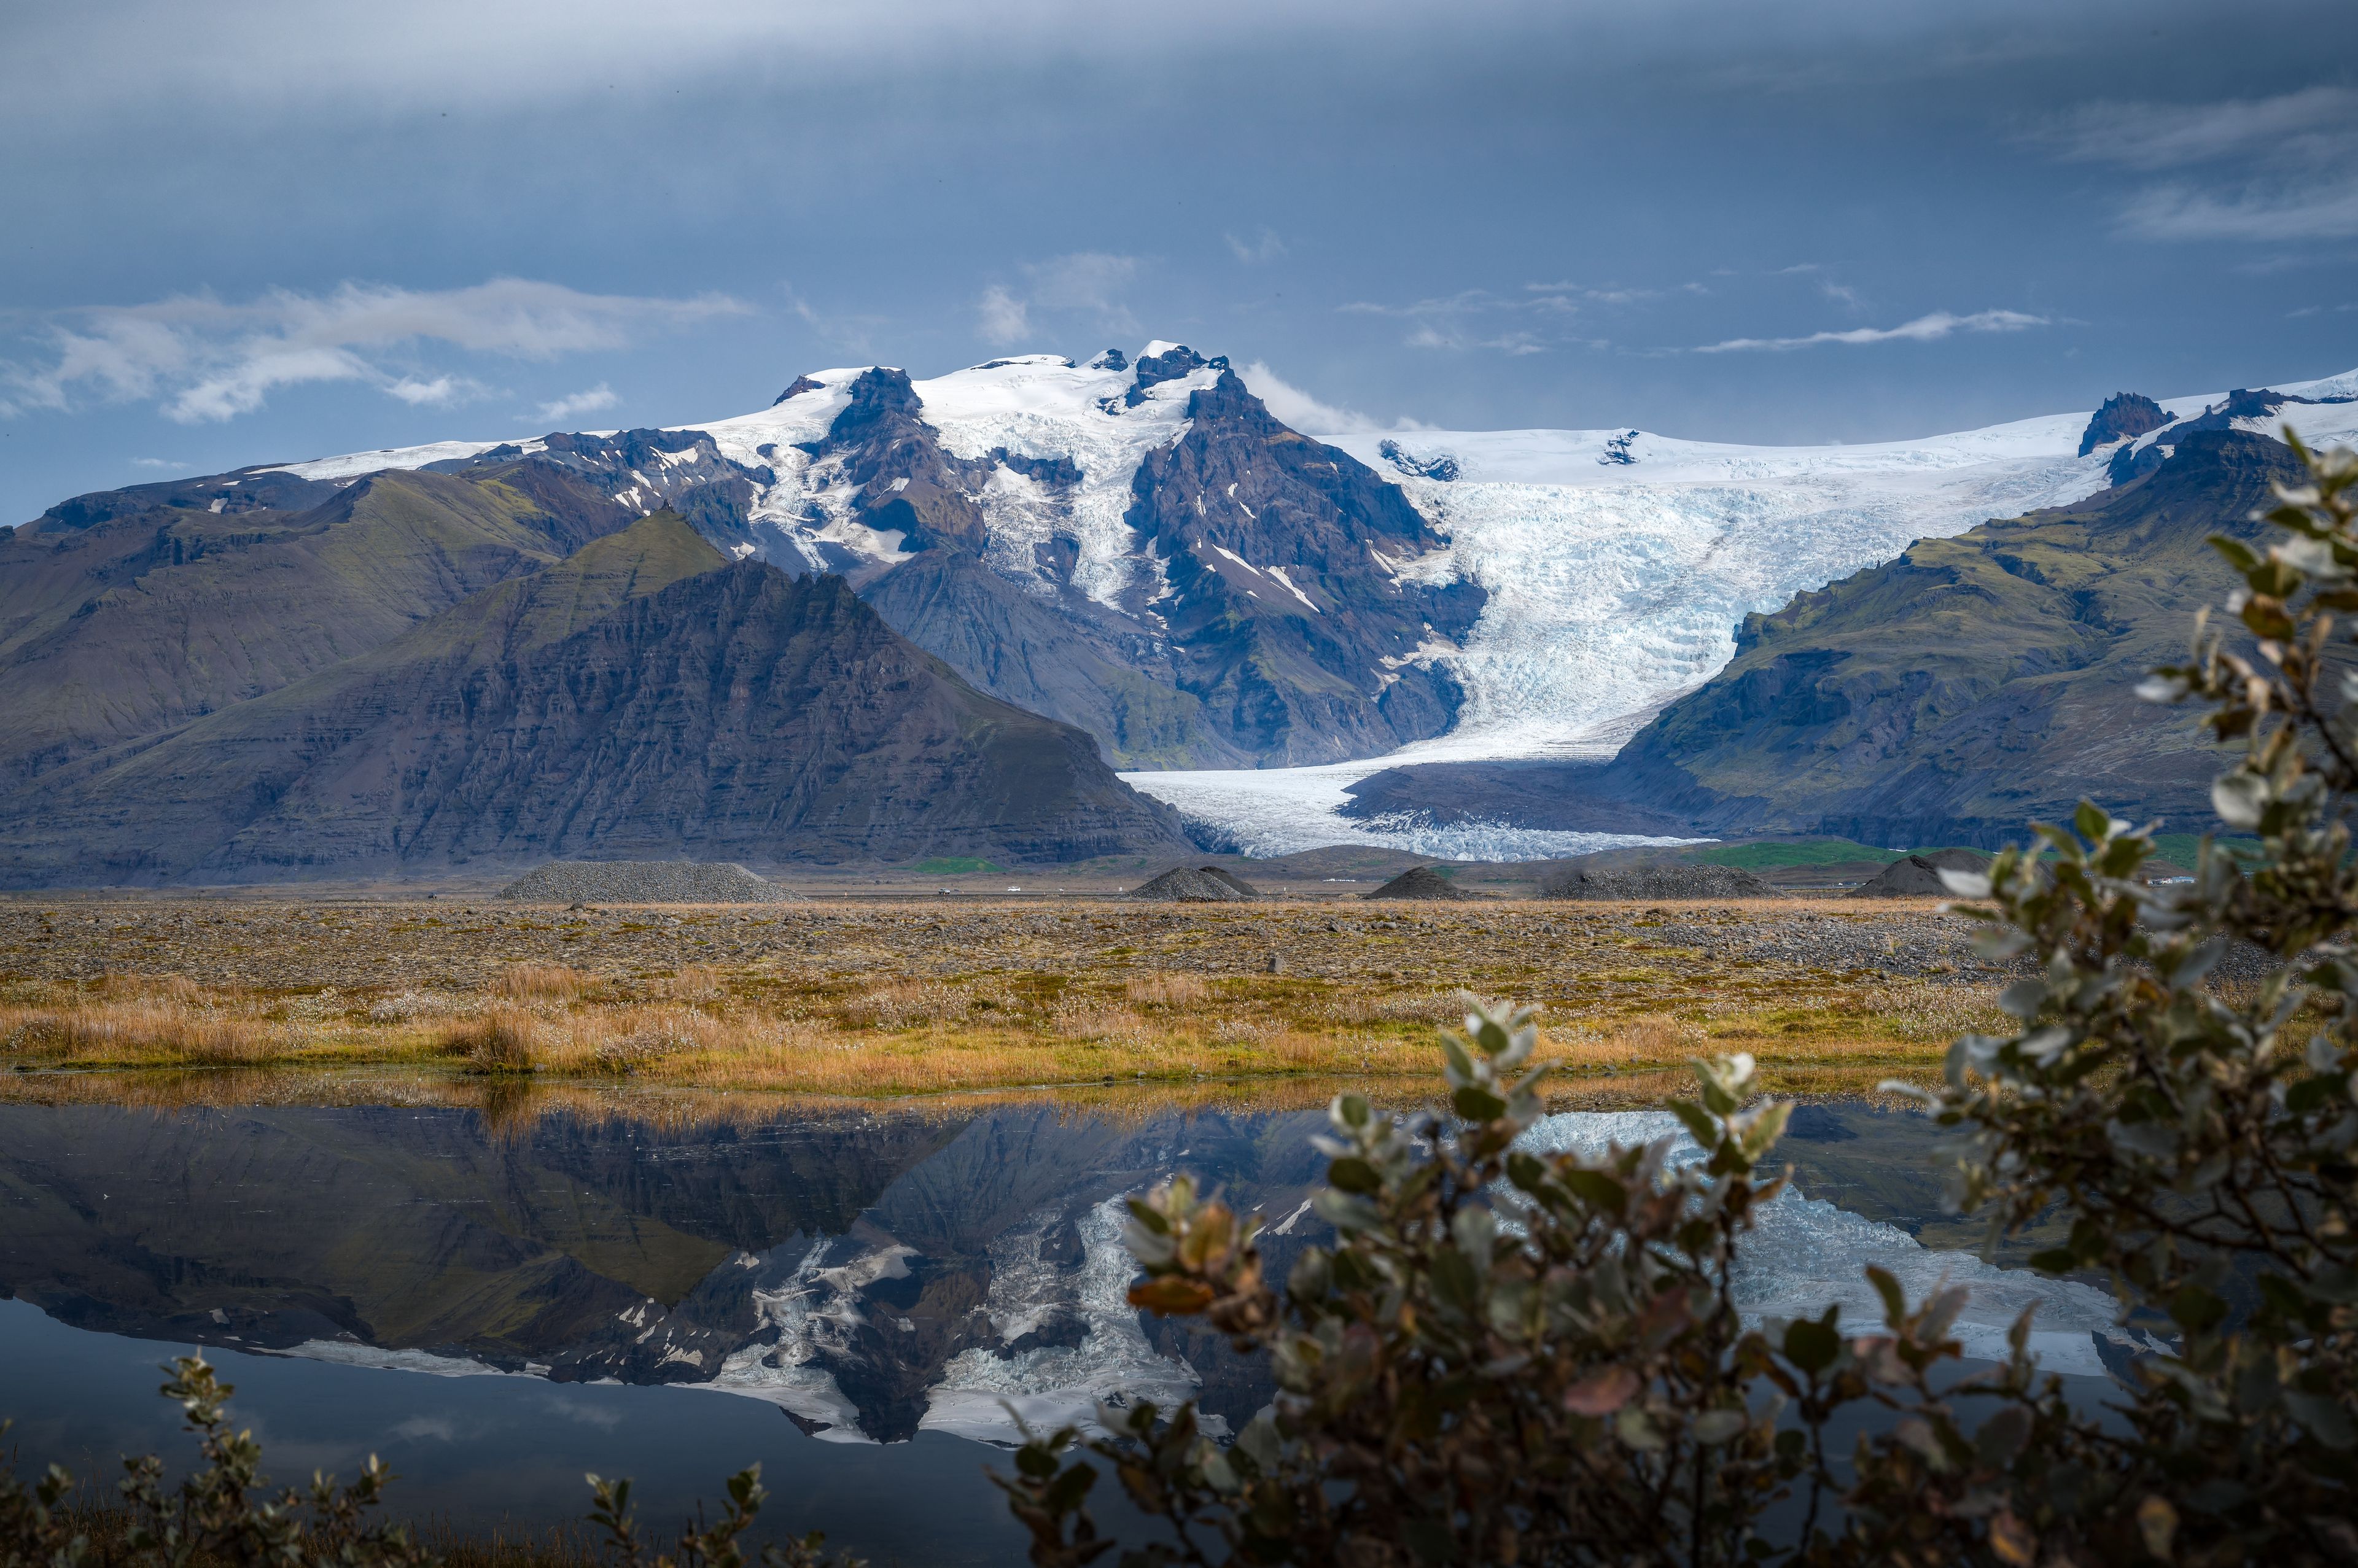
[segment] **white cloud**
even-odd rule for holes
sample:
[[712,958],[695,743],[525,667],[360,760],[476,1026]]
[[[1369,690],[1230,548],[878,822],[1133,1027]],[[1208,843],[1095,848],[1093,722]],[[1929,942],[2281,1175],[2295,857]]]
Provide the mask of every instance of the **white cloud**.
[[581,414],[611,408],[620,399],[606,383],[601,382],[594,387],[561,397],[539,406],[540,416],[553,424],[568,420]]
[[129,460],[134,466],[165,470],[186,471],[190,466],[185,462],[143,457]]
[[1963,316],[1938,310],[1889,329],[1865,328],[1779,338],[1741,338],[1697,347],[1693,351],[1702,353],[1758,351],[1784,351],[1828,343],[1858,345],[1894,341],[1931,341],[1946,338],[1956,332],[2006,332],[2049,325],[2050,319],[2011,310],[1992,309]]
[[978,327],[984,340],[999,347],[1014,347],[1031,337],[1035,330],[1033,314],[1083,319],[1094,330],[1115,333],[1135,333],[1139,325],[1120,296],[1140,270],[1138,257],[1098,252],[1081,252],[1021,266],[1026,281],[1021,292],[997,283],[985,288],[978,303]]
[[415,406],[442,407],[488,395],[488,389],[471,378],[444,374],[428,381],[405,376],[383,388],[389,395]]
[[257,409],[278,388],[316,383],[361,382],[414,405],[437,406],[485,394],[479,383],[457,373],[428,377],[392,363],[427,344],[482,355],[536,361],[622,346],[646,330],[675,329],[748,308],[722,295],[681,299],[586,294],[552,283],[501,277],[465,288],[420,292],[381,284],[349,283],[320,296],[277,289],[249,302],[230,303],[207,296],[178,296],[142,306],[86,308],[50,313],[37,333],[49,350],[45,362],[0,362],[0,409],[69,409],[86,397],[108,403],[159,399],[167,416],[184,423],[222,420]]
[[2231,240],[2274,243],[2347,238],[2358,230],[2358,90],[2315,87],[2262,99],[2234,99],[2191,104],[2106,102],[2090,104],[2030,127],[2028,138],[2052,146],[2065,160],[2109,164],[2147,174],[2173,173],[2178,177],[2136,189],[2120,205],[2120,224],[2127,233],[2159,240]]
[[1287,248],[1279,235],[1271,228],[1263,225],[1257,239],[1249,242],[1233,233],[1224,235],[1227,243],[1239,262],[1249,265],[1267,262],[1288,253]]
[[1328,436],[1376,427],[1379,422],[1356,410],[1322,402],[1313,395],[1283,380],[1263,362],[1255,361],[1241,368],[1241,375],[1249,390],[1267,406],[1272,416],[1290,427],[1313,436]]
[[1013,346],[1030,336],[1032,329],[1025,305],[1002,286],[993,285],[985,289],[979,304],[979,325],[985,341],[1001,347]]

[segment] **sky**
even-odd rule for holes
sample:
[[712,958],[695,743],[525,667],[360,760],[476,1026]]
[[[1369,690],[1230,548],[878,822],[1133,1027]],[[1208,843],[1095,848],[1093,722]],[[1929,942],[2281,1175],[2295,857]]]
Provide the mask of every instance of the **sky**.
[[785,0],[15,0],[0,27],[0,523],[90,490],[382,446],[706,420],[763,406],[802,371],[882,362],[925,376],[1012,352],[1089,353],[1167,338],[1256,367],[1280,414],[1314,431],[1357,426],[1639,427],[1693,438],[1797,444],[1897,438],[2088,406],[2120,389],[2169,396],[2358,368],[2358,7],[2340,4],[1649,0],[1648,4],[1255,0],[867,0],[823,6]]

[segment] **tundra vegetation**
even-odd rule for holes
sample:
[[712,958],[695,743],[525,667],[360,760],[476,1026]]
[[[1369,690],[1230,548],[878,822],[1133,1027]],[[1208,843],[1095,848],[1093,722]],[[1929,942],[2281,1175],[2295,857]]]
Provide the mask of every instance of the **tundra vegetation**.
[[1974,953],[1968,924],[1920,902],[1772,900],[1747,904],[1484,903],[1407,907],[1356,903],[1158,906],[1108,901],[1023,903],[958,900],[708,908],[553,909],[446,903],[134,902],[0,905],[0,1065],[40,1069],[401,1065],[559,1081],[877,1095],[1049,1084],[1313,1075],[1420,1078],[1430,1073],[1432,1029],[1456,1014],[1455,985],[1541,1005],[1567,1069],[1601,1076],[1676,1068],[1699,1054],[1752,1051],[1784,1088],[1869,1085],[1895,1069],[1929,1067],[1958,1031],[1996,1027],[2002,974]]
[[[2147,683],[2154,700],[2196,703],[2235,757],[2215,789],[2220,816],[2263,846],[2248,874],[2205,846],[2190,884],[2147,884],[2151,835],[2092,806],[1952,886],[1978,904],[1992,957],[2027,969],[2001,998],[2008,1025],[1957,1039],[1925,1109],[1951,1136],[1958,1205],[1985,1211],[1998,1232],[2065,1219],[2036,1269],[2102,1279],[2157,1338],[2103,1410],[2083,1409],[2034,1359],[2026,1314],[2003,1364],[1963,1366],[1955,1289],[1916,1301],[1875,1270],[1885,1321],[1747,1322],[1734,1297],[1734,1265],[1783,1180],[1768,1167],[1790,1107],[1758,1095],[1754,1062],[1739,1054],[1698,1062],[1696,1094],[1671,1106],[1694,1143],[1547,1154],[1525,1146],[1550,1073],[1527,1010],[1477,1003],[1443,1046],[1446,1108],[1401,1115],[1352,1093],[1334,1100],[1321,1212],[1335,1232],[1275,1282],[1263,1276],[1257,1224],[1179,1174],[1130,1206],[1138,1307],[1201,1320],[1268,1364],[1277,1395],[1229,1445],[1211,1442],[1189,1406],[1102,1411],[1098,1430],[1033,1433],[1004,1485],[1042,1568],[1236,1563],[1865,1564],[2331,1563],[2358,1560],[2358,1244],[2350,1219],[2358,1140],[2358,881],[2347,821],[2358,777],[2358,690],[2335,620],[2358,609],[2358,456],[2300,454],[2309,474],[2269,514],[2286,536],[2267,550],[2222,544],[2241,579],[2234,638],[2200,627],[2193,655]],[[355,1522],[383,1487],[373,1470],[351,1492],[320,1482],[310,1509],[249,1502],[250,1458],[228,1484],[194,1479],[168,1507],[135,1461],[124,1492],[134,1513],[205,1532],[131,1536],[145,1562],[416,1563],[406,1537]],[[71,1567],[85,1551],[59,1519],[56,1475],[0,1500],[9,1562]],[[1157,1532],[1126,1549],[1099,1530],[1087,1506],[1104,1465]],[[718,1530],[684,1540],[676,1561],[730,1564],[756,1488],[744,1476]],[[2239,945],[2271,960],[2248,990],[2216,986],[2213,970]],[[596,1514],[633,1563],[643,1560],[610,1487]],[[815,1543],[765,1549],[767,1563],[806,1562]],[[200,1421],[218,1476],[226,1428]],[[208,1375],[183,1363],[175,1398]]]

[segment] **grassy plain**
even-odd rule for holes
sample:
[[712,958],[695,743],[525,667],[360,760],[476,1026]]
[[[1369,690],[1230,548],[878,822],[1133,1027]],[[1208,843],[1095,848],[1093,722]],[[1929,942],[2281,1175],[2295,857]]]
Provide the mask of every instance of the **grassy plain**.
[[1791,1088],[1929,1066],[1960,1030],[1995,1027],[1997,976],[1971,953],[1968,925],[1924,903],[1778,900],[1705,906],[1549,903],[1152,904],[1102,899],[990,901],[960,897],[745,906],[564,910],[449,902],[114,899],[0,904],[0,1061],[17,1093],[38,1092],[24,1076],[268,1067],[442,1067],[454,1078],[773,1090],[854,1098],[1068,1085],[1430,1076],[1435,1025],[1455,1022],[1457,989],[1539,1004],[1549,1052],[1581,1077],[1638,1079],[1708,1051],[1750,1050]]

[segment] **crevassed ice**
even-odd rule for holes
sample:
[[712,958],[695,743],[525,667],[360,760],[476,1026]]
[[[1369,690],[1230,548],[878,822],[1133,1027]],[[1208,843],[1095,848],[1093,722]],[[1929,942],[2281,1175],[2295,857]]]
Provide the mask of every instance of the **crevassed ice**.
[[1078,1271],[1069,1276],[1041,1258],[1043,1241],[1060,1211],[1047,1210],[991,1245],[992,1277],[984,1306],[1003,1340],[1013,1341],[1060,1311],[1077,1314],[1087,1329],[1078,1345],[1029,1349],[1004,1355],[981,1347],[969,1348],[947,1362],[920,1426],[988,1442],[1013,1444],[1022,1441],[1018,1423],[1097,1427],[1097,1405],[1145,1399],[1168,1407],[1191,1397],[1200,1379],[1184,1359],[1164,1357],[1152,1348],[1126,1294],[1137,1268],[1120,1240],[1124,1200],[1118,1195],[1090,1208],[1076,1221],[1085,1254]]
[[753,1291],[757,1335],[763,1326],[775,1331],[773,1341],[747,1343],[727,1357],[714,1379],[695,1387],[763,1400],[817,1425],[820,1440],[843,1443],[872,1443],[860,1429],[858,1409],[820,1358],[825,1354],[843,1354],[849,1348],[846,1332],[860,1321],[855,1291],[897,1267],[905,1271],[906,1248],[891,1248],[856,1260],[845,1268],[827,1270],[824,1261],[836,1238],[822,1237],[808,1248],[794,1272],[775,1292]]
[[[1757,1213],[1755,1228],[1740,1246],[1735,1282],[1736,1298],[1747,1322],[1819,1315],[1831,1303],[1843,1306],[1843,1322],[1854,1331],[1873,1331],[1884,1323],[1884,1307],[1863,1272],[1871,1264],[1893,1273],[1914,1304],[1946,1284],[1964,1285],[1970,1298],[1952,1332],[1969,1357],[1996,1361],[2007,1356],[2006,1333],[2024,1307],[2036,1306],[2030,1346],[2046,1369],[2074,1376],[2105,1377],[2098,1340],[2137,1350],[2160,1348],[2153,1340],[2121,1326],[2119,1303],[2106,1292],[2076,1281],[2049,1280],[2027,1271],[1999,1269],[1969,1253],[1925,1248],[1905,1231],[1806,1196],[1790,1186]],[[1563,1112],[1541,1119],[1520,1141],[1532,1151],[1601,1155],[1612,1145],[1635,1146],[1665,1137],[1677,1139],[1672,1162],[1699,1161],[1703,1152],[1669,1112]]]
[[[1033,549],[1060,532],[1076,542],[1074,585],[1098,602],[1113,606],[1143,567],[1135,533],[1126,522],[1135,474],[1149,451],[1175,443],[1186,434],[1186,405],[1195,391],[1212,386],[1219,373],[1206,369],[1152,386],[1135,408],[1120,403],[1132,384],[1132,373],[1073,365],[1055,356],[1027,356],[912,384],[944,448],[957,457],[976,460],[1001,448],[1014,456],[1043,460],[1069,459],[1081,478],[1067,510],[1049,501],[1037,486],[1010,471],[980,498],[993,557],[1026,578],[1036,572]],[[1109,398],[1119,413],[1101,406]]]

